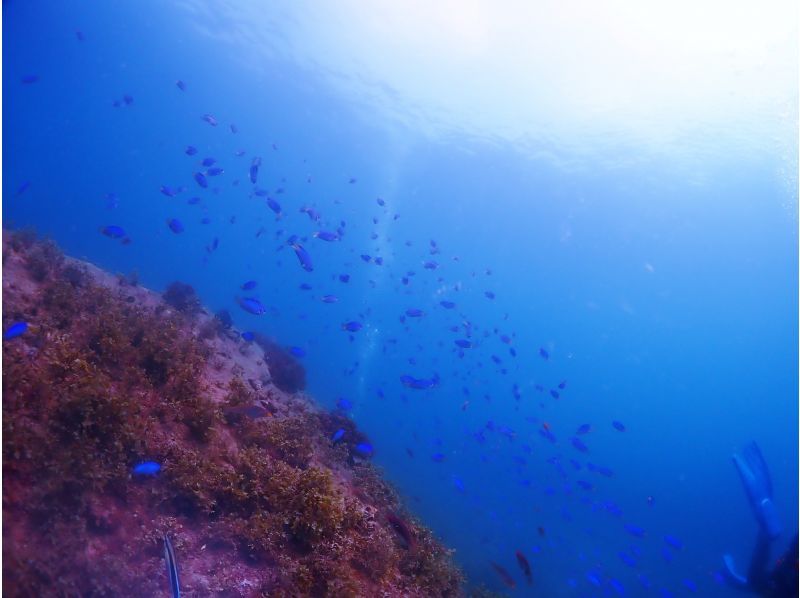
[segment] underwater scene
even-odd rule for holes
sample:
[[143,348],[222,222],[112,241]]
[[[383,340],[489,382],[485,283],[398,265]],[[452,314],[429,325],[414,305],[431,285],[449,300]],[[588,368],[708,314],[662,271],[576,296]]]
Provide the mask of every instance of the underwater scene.
[[4,0],[2,5],[3,165],[2,341],[3,593],[8,596],[645,597],[798,596],[798,7],[792,2],[513,0],[504,1]]

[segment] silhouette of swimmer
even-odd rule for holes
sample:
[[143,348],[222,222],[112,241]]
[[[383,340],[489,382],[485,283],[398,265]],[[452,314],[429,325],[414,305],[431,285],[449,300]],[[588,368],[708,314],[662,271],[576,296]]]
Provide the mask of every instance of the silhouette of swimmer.
[[768,468],[759,448],[754,441],[743,448],[741,452],[733,455],[733,460],[741,479],[759,526],[756,543],[746,577],[736,572],[732,556],[726,554],[723,558],[729,583],[748,591],[763,596],[775,598],[798,597],[798,537],[796,533],[790,546],[771,571],[769,569],[769,555],[771,543],[781,534],[781,528],[772,496],[772,486]]

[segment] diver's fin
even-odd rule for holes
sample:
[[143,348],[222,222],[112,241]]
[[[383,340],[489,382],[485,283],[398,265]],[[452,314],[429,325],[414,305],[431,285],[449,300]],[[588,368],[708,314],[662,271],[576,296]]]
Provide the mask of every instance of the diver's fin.
[[736,572],[733,557],[728,554],[724,554],[723,559],[725,566],[725,571],[729,580],[735,585],[742,587],[746,587],[748,584],[748,579]]
[[751,467],[758,470],[760,473],[767,497],[772,498],[773,492],[770,473],[759,446],[753,441],[745,449],[748,461],[751,463]]
[[772,486],[770,476],[764,459],[758,446],[755,442],[751,442],[738,454],[733,454],[733,460],[746,491],[749,501],[761,528],[769,535],[770,539],[776,538],[782,532],[776,509],[772,499]]

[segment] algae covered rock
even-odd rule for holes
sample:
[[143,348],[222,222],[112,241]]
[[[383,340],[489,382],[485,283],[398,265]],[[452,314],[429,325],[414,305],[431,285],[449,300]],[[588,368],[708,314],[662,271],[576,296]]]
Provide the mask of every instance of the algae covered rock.
[[[3,589],[6,596],[85,595],[169,595],[163,548],[166,537],[177,561],[182,592],[187,596],[460,596],[462,579],[447,550],[402,507],[395,493],[368,461],[352,459],[353,447],[366,439],[347,418],[324,412],[298,391],[306,380],[290,361],[268,355],[272,341],[243,352],[238,335],[205,334],[215,317],[203,311],[193,291],[175,287],[163,297],[85,264],[62,256],[54,245],[4,233],[3,328],[26,321],[24,332],[3,342]],[[341,441],[332,443],[330,434],[345,426],[347,433]]]

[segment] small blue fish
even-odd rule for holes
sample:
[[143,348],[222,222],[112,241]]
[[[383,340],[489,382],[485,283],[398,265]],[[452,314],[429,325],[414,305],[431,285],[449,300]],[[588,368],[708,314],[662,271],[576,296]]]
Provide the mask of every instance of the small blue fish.
[[308,272],[313,271],[313,264],[310,256],[303,246],[296,242],[295,237],[289,238],[289,244],[294,251],[302,268]]
[[324,303],[329,303],[329,304],[338,302],[338,297],[334,295],[325,295],[321,297],[321,301]]
[[466,348],[470,348],[473,346],[471,341],[464,339],[458,339],[454,340],[454,342],[458,347],[466,349]]
[[243,290],[251,290],[257,287],[257,281],[253,280],[248,280],[239,287]]
[[614,578],[609,579],[609,583],[616,593],[620,595],[625,595],[625,591],[624,586],[620,581]]
[[208,182],[204,174],[200,172],[198,172],[193,175],[195,180],[198,184],[200,186],[203,188],[207,188],[208,186]]
[[175,197],[183,189],[162,185],[160,188],[161,193],[169,197]]
[[634,557],[624,551],[620,551],[618,554],[619,558],[627,565],[633,568],[637,568],[638,564]]
[[588,452],[589,449],[581,439],[577,437],[573,437],[571,440],[573,447],[582,452]]
[[176,218],[171,219],[166,222],[168,226],[173,233],[178,234],[184,232],[185,228],[181,221]]
[[253,332],[247,331],[242,333],[241,334],[242,339],[246,341],[247,342],[252,342],[255,338],[255,336]]
[[191,156],[196,155],[198,152],[197,148],[193,146],[189,145],[185,147],[185,154]]
[[593,572],[590,572],[586,574],[586,578],[591,584],[597,586],[595,587],[599,587],[603,584],[602,583],[598,575]]
[[546,440],[555,444],[556,440],[556,436],[550,430],[543,428],[539,430],[539,435]]
[[12,324],[5,332],[3,338],[5,340],[9,340],[20,336],[26,332],[28,328],[28,323],[23,321]]
[[19,196],[23,194],[30,186],[30,181],[24,181],[18,188],[18,189],[15,196]]
[[337,443],[339,441],[344,437],[345,433],[345,429],[341,428],[340,428],[332,435],[331,440],[333,443]]
[[353,405],[352,401],[349,400],[344,397],[339,397],[336,402],[337,408],[346,411],[352,409]]
[[341,325],[342,330],[350,332],[357,332],[363,328],[363,323],[356,321],[349,321]]
[[451,309],[455,308],[456,304],[454,302],[446,300],[439,301],[441,306],[446,309]]
[[176,83],[176,85],[180,90],[185,92],[186,90],[186,84],[181,80],[177,80]]
[[400,377],[400,379],[403,386],[414,389],[423,390],[430,389],[438,386],[439,380],[437,375],[429,379],[418,379],[409,375],[404,375]]
[[125,232],[123,228],[119,226],[115,225],[108,225],[100,229],[101,233],[106,236],[113,239],[117,239],[121,238],[125,236]]
[[587,463],[587,468],[591,471],[597,473],[606,477],[613,477],[614,475],[613,470],[606,466],[596,465],[591,463]]
[[491,291],[485,291],[484,295],[489,299],[491,300],[495,299],[495,293]]
[[238,300],[239,306],[245,311],[254,315],[260,315],[265,314],[267,310],[265,306],[258,300],[254,298],[242,298]]
[[249,176],[251,183],[255,185],[257,183],[258,173],[259,168],[261,164],[261,157],[253,157],[249,171]]
[[340,237],[337,233],[328,231],[315,231],[312,236],[321,240],[329,242],[339,241]]
[[296,346],[292,346],[289,350],[291,354],[295,356],[295,357],[302,358],[306,356],[306,351],[301,348]]
[[617,430],[621,432],[625,432],[626,428],[621,422],[615,420],[613,421],[612,422],[612,426]]
[[445,457],[446,456],[442,453],[438,452],[431,455],[431,460],[435,462],[440,462],[444,461]]
[[301,283],[300,287],[300,290],[309,291],[307,290],[312,290],[313,287],[310,284],[306,283]]
[[355,450],[360,454],[364,456],[372,456],[374,450],[373,446],[369,443],[360,443],[356,445]]
[[212,167],[207,169],[206,174],[208,176],[218,176],[223,174],[224,173],[224,169],[220,167]]
[[591,430],[591,425],[587,423],[584,424],[580,425],[576,431],[577,436],[578,435],[584,435],[590,432]]
[[416,308],[410,308],[405,311],[406,316],[411,317],[420,317],[424,316],[424,311],[420,309]]
[[543,348],[539,348],[539,355],[545,360],[549,360],[550,355],[549,355],[548,351]]
[[427,261],[423,263],[423,267],[426,269],[432,270],[436,270],[438,267],[438,263],[434,261]]
[[21,78],[21,82],[24,84],[31,84],[36,83],[39,79],[40,78],[36,75],[26,75]]
[[321,215],[314,209],[308,206],[304,206],[298,210],[302,213],[306,213],[312,221],[318,221],[321,219]]
[[681,550],[683,546],[682,542],[674,536],[669,535],[665,535],[664,540],[668,545],[677,550]]
[[340,282],[344,283],[348,283],[350,279],[350,275],[348,274],[340,274],[338,278],[339,278]]
[[282,216],[282,209],[279,203],[271,197],[267,197],[265,201],[270,209],[279,217]]
[[633,524],[625,524],[625,529],[632,535],[638,538],[642,538],[646,535],[644,529],[640,527]]
[[135,475],[148,476],[154,476],[161,470],[161,466],[159,463],[152,461],[146,461],[138,464],[133,467],[133,472]]
[[205,114],[200,118],[212,126],[216,127],[218,125],[218,121],[217,120],[213,115],[209,114]]

